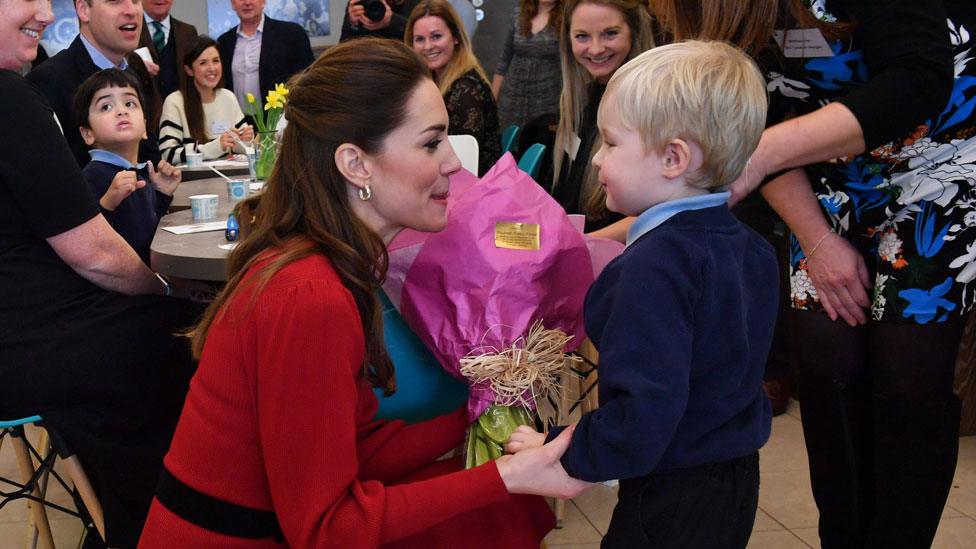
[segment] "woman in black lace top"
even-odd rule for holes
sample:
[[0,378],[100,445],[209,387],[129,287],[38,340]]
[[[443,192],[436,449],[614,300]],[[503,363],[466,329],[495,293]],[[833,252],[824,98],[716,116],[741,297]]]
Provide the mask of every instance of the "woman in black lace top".
[[479,177],[489,170],[501,155],[500,134],[497,107],[484,71],[473,54],[470,42],[457,13],[446,0],[423,0],[414,9],[408,19],[405,42],[426,61],[444,98],[449,116],[449,135],[466,134],[474,136],[479,146]]

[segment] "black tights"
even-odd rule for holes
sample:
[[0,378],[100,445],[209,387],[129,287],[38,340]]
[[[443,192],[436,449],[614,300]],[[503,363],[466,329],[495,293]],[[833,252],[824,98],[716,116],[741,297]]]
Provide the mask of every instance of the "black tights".
[[815,312],[795,312],[794,324],[802,420],[809,457],[812,487],[820,513],[820,534],[823,547],[929,547],[936,530],[952,479],[958,446],[959,402],[953,392],[955,360],[963,325],[961,321],[929,325],[902,325],[873,323],[853,328]]

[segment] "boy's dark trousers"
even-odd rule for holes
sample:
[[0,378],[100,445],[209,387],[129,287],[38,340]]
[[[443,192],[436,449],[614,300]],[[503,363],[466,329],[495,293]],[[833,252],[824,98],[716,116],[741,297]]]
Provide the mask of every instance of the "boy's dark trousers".
[[645,548],[720,549],[744,548],[750,538],[758,503],[759,481],[758,452],[746,456],[687,468],[652,472],[644,477],[620,480],[618,499],[607,533],[601,544],[602,549]]

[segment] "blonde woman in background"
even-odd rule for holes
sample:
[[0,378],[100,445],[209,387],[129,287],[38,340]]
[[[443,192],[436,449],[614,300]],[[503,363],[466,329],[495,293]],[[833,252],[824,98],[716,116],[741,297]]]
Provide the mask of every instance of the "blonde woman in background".
[[449,135],[466,134],[474,136],[479,145],[479,175],[483,175],[500,158],[501,150],[498,111],[486,74],[474,54],[468,37],[457,13],[447,0],[425,0],[418,4],[411,13],[407,25],[405,43],[422,57],[433,74],[435,82],[444,98],[449,117]]
[[626,62],[654,45],[646,4],[640,0],[570,0],[566,3],[560,33],[561,65],[563,85],[560,101],[560,118],[554,150],[554,183],[552,193],[569,214],[587,214],[586,231],[623,241],[630,222],[606,209],[604,192],[598,183],[596,170],[591,168],[591,158],[601,146],[596,124],[596,114],[607,83],[616,70]]

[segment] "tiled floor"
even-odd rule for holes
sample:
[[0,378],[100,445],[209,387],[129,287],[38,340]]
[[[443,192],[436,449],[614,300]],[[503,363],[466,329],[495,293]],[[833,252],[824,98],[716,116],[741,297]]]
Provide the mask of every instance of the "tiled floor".
[[[820,549],[817,531],[818,514],[810,490],[807,461],[797,403],[792,401],[788,413],[774,418],[771,439],[760,452],[760,466],[761,472],[759,509],[749,545],[749,549]],[[933,547],[939,549],[976,548],[976,437],[962,437],[960,441],[959,461],[954,482]],[[584,494],[568,504],[563,529],[553,531],[546,539],[549,549],[597,549],[601,534],[606,530],[616,498],[616,489],[600,486]]]
[[[761,481],[759,508],[749,549],[800,549],[819,548],[817,532],[817,511],[811,496],[798,406],[794,401],[787,414],[774,418],[772,437],[760,453]],[[961,548],[976,548],[976,437],[960,438],[959,460],[954,482],[933,547],[940,549]],[[546,539],[549,549],[595,549],[607,527],[616,498],[616,489],[600,486],[567,503],[563,528],[552,532]],[[26,546],[26,505],[20,503],[0,508],[0,549],[18,549]],[[80,522],[54,510],[50,515],[58,549],[77,547],[81,530]],[[14,476],[16,469],[11,450],[5,443],[0,455],[0,476]],[[68,502],[67,496],[61,490],[53,490],[61,502]]]

